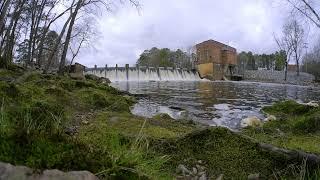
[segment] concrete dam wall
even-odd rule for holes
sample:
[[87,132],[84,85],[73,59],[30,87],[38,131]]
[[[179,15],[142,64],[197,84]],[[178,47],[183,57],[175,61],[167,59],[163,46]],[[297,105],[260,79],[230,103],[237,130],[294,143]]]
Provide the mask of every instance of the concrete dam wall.
[[93,68],[87,68],[84,74],[91,74],[95,75],[99,77],[104,77],[109,79],[113,82],[120,81],[196,81],[200,80],[200,78],[197,71],[193,70],[182,69],[176,68],[172,68],[166,67],[168,68],[161,67],[157,68],[149,67],[131,67],[125,66],[127,67],[115,67]]

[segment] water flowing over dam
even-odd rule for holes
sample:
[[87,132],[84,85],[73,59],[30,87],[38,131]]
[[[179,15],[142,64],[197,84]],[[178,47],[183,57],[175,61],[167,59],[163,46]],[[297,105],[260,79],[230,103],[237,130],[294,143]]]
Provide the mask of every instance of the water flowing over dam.
[[91,74],[95,75],[99,77],[103,77],[108,78],[111,82],[122,81],[196,81],[200,80],[200,78],[197,71],[177,68],[168,68],[161,67],[157,68],[149,67],[131,67],[125,66],[127,67],[118,67],[96,68],[87,68],[85,74]]

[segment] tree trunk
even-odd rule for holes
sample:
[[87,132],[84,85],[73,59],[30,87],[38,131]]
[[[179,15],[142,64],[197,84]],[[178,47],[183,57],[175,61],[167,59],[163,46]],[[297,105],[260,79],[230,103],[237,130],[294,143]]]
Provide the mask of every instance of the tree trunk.
[[[0,18],[0,30],[2,30],[5,22],[5,17],[7,13],[7,11],[9,7],[11,0],[6,0],[3,8],[1,11]],[[0,33],[1,35],[2,33],[2,32]]]
[[72,12],[71,12],[69,17],[67,21],[66,21],[60,34],[56,41],[54,48],[53,48],[51,53],[50,54],[48,58],[48,61],[44,70],[44,73],[47,73],[52,63],[54,57],[59,46],[61,42],[61,40],[63,36],[68,24],[69,24],[70,21],[72,16]]
[[296,55],[295,59],[296,57],[296,65],[297,71],[296,69],[297,75],[298,77],[300,74],[299,63],[299,59],[297,53],[296,53],[295,57]]
[[[37,15],[35,27],[35,37],[33,38],[32,47],[32,52],[31,54],[33,58],[34,56],[34,55],[36,43],[37,38],[36,38],[38,34],[39,25],[42,18],[45,5],[47,1],[48,0],[42,0],[40,8],[38,12],[37,11]],[[38,59],[36,62],[38,63]]]
[[[8,60],[11,61],[12,57],[12,51],[14,44],[14,38],[17,25],[18,21],[20,20],[20,16],[22,12],[24,3],[27,1],[25,0],[23,0],[18,2],[20,3],[16,6],[18,6],[13,14],[13,16],[11,19],[10,25],[5,34],[4,40],[1,44],[1,46],[0,48],[3,48],[4,53],[5,54],[3,55],[10,59]],[[3,47],[4,43],[5,40],[6,42],[5,47]]]
[[288,61],[286,59],[285,66],[285,81],[287,81],[287,77],[288,67]]
[[71,7],[62,12],[48,23],[48,24],[45,28],[40,39],[40,41],[37,49],[38,49],[39,53],[38,51],[37,60],[37,64],[40,68],[42,63],[41,57],[42,58],[43,51],[43,47],[45,39],[46,36],[49,30],[52,23],[56,21],[56,20],[62,16],[73,7],[74,3],[74,0]]
[[61,75],[63,75],[67,52],[69,45],[71,37],[72,30],[74,25],[77,14],[82,5],[83,1],[84,0],[78,0],[74,13],[72,13],[71,19],[67,34],[66,39],[64,46],[64,47],[61,58],[59,68],[59,72],[57,72]]

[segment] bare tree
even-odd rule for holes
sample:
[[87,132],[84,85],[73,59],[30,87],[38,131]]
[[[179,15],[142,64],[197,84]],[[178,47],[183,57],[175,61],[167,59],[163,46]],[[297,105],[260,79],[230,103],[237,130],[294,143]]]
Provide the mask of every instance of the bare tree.
[[296,19],[291,19],[285,26],[287,35],[292,48],[293,54],[296,64],[297,77],[298,75],[299,77],[300,69],[300,62],[302,54],[302,52],[304,44],[304,31],[302,27],[298,22]]
[[[69,50],[73,60],[79,54],[81,47],[86,44],[89,37],[81,33],[74,33],[75,28],[79,22],[84,22],[77,20],[87,16],[96,15],[100,7],[104,7],[108,11],[112,11],[113,8],[118,6],[114,5],[118,2],[122,3],[129,2],[138,8],[140,5],[138,1],[134,0],[122,0],[118,1],[110,0],[73,0],[69,1],[61,0],[0,0],[0,66],[6,68],[12,63],[15,57],[18,57],[19,61],[28,64],[34,59],[36,59],[37,64],[40,68],[44,64],[44,73],[48,71],[54,60],[55,64],[59,63],[59,73],[63,74],[65,62]],[[44,45],[48,32],[55,31],[49,28],[56,21],[63,25],[60,35],[55,38],[50,45],[50,51]],[[70,43],[76,35],[80,38],[76,38],[78,46],[70,48]],[[60,63],[57,61],[59,55]],[[43,60],[47,60],[47,62],[43,63]],[[61,7],[65,7],[64,11]],[[69,11],[71,13],[67,15]],[[45,57],[43,57],[45,51]],[[12,56],[16,54],[18,56]],[[60,57],[60,52],[62,52]]]
[[279,48],[279,50],[285,52],[286,59],[285,62],[285,81],[287,80],[287,76],[288,66],[289,58],[290,58],[293,51],[292,50],[292,45],[290,41],[290,37],[288,35],[288,31],[290,31],[286,25],[283,26],[282,34],[281,38],[278,38],[274,33],[274,39],[276,42]]
[[319,28],[320,28],[320,13],[316,6],[317,6],[318,0],[286,0],[288,3],[292,5],[295,10],[296,10],[305,17],[309,20]]
[[60,62],[59,69],[59,74],[63,74],[64,72],[64,68],[66,60],[67,51],[69,46],[71,35],[76,18],[79,11],[84,2],[84,0],[78,0],[77,4],[75,8],[75,10],[71,15],[71,19],[68,30],[66,37],[66,41],[65,41],[63,50]]

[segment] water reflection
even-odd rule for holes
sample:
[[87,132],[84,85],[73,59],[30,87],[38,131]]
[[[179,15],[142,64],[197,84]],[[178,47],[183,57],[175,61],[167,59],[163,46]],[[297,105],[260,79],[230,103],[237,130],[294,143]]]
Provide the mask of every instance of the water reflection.
[[135,114],[148,117],[151,117],[159,113],[167,113],[171,116],[177,119],[182,118],[189,118],[193,120],[212,125],[226,126],[232,129],[238,129],[241,119],[251,116],[257,116],[263,119],[263,115],[259,112],[264,105],[269,105],[278,100],[290,99],[299,100],[305,102],[313,100],[320,100],[320,88],[264,83],[238,82],[231,82],[219,81],[215,82],[203,81],[196,82],[121,82],[113,83],[112,85],[122,90],[128,91],[134,94],[144,94],[148,95],[140,98],[137,104],[133,107],[132,112]]

